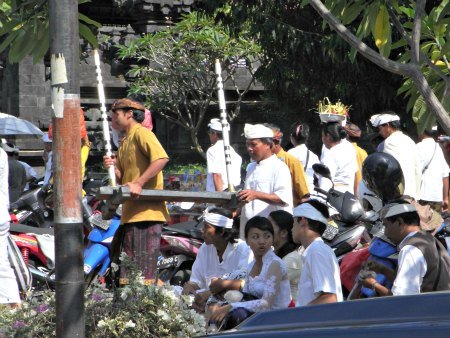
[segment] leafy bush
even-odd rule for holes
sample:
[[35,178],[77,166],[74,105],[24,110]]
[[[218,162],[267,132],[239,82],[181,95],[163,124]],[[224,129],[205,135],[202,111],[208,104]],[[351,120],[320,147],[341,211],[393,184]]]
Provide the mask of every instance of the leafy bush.
[[[205,333],[205,322],[203,317],[190,308],[191,298],[184,296],[180,296],[172,286],[165,286],[143,285],[141,273],[132,267],[125,255],[122,255],[122,262],[130,273],[130,284],[124,287],[110,290],[100,285],[89,288],[85,295],[85,313],[86,337],[98,338],[111,337],[127,337],[131,338],[152,337],[191,337]],[[22,304],[22,308],[13,310],[6,306],[0,308],[0,337],[55,337],[55,325],[56,321],[55,306],[55,297],[53,292],[48,291],[38,297],[32,296]]]

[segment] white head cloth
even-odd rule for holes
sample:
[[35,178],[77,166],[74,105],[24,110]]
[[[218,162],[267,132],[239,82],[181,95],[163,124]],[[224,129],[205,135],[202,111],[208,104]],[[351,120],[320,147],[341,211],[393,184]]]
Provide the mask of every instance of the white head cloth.
[[394,114],[375,114],[377,115],[373,115],[370,119],[371,125],[372,123],[373,127],[377,127],[381,125],[389,122],[398,121],[400,120],[400,117],[398,115]]
[[52,139],[50,139],[48,133],[44,133],[44,135],[42,137],[42,141],[48,143],[52,143]]
[[207,208],[203,213],[204,218],[204,222],[205,222],[212,225],[217,227],[221,227],[227,229],[232,229],[233,225],[233,219],[231,219],[222,215],[214,213],[210,213]]
[[209,128],[216,131],[222,132],[222,125],[219,119],[218,118],[215,118],[211,119],[209,124],[208,125]]
[[244,129],[244,135],[246,139],[268,138],[273,138],[274,134],[272,130],[269,128],[261,124],[252,125],[250,124],[245,124]]
[[328,224],[328,220],[322,214],[322,213],[315,208],[310,204],[306,202],[301,204],[295,208],[293,210],[293,217],[303,217],[324,223],[326,225]]
[[408,203],[406,204],[390,203],[392,204],[388,204],[381,209],[379,213],[381,219],[383,219],[397,215],[410,212],[417,211],[413,204]]

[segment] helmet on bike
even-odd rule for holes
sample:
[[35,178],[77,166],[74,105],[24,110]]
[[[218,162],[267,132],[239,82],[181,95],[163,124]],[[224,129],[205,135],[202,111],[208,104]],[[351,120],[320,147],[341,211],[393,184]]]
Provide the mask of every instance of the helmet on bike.
[[376,152],[369,155],[362,164],[362,177],[366,186],[385,202],[402,196],[404,191],[404,177],[399,163],[392,155],[382,152]]

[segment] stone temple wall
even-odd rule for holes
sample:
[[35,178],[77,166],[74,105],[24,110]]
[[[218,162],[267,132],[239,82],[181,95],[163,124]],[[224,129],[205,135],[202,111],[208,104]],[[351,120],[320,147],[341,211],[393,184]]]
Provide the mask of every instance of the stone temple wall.
[[[101,66],[105,92],[107,110],[115,99],[127,96],[127,83],[124,77],[123,65],[115,58],[113,44],[129,40],[138,35],[163,29],[180,18],[180,14],[189,12],[195,0],[139,0],[135,1],[97,0],[80,6],[80,11],[104,25],[99,32],[109,37],[109,42],[102,44]],[[43,130],[47,130],[51,119],[50,62],[41,62],[34,64],[31,57],[27,57],[18,64],[0,63],[0,111],[20,117],[32,122]],[[80,101],[84,110],[89,137],[92,143],[91,157],[95,158],[102,155],[103,141],[101,130],[100,114],[95,67],[90,47],[81,40],[80,81]],[[172,156],[182,158],[192,153],[187,132],[153,114],[155,132],[163,145]],[[42,153],[43,143],[39,140],[22,138],[14,140],[21,149],[21,156],[40,159]],[[206,118],[205,127],[200,136],[200,143],[207,148],[209,141],[206,132],[206,121],[212,117],[218,117],[218,107],[212,107],[211,112]],[[243,121],[239,121],[239,125],[233,132],[232,139],[241,139]],[[242,71],[239,75],[243,86],[250,77]],[[263,91],[261,84],[253,87],[254,93]],[[230,89],[230,93],[235,89],[224,84],[225,90]],[[122,7],[117,7],[117,2],[121,2]]]

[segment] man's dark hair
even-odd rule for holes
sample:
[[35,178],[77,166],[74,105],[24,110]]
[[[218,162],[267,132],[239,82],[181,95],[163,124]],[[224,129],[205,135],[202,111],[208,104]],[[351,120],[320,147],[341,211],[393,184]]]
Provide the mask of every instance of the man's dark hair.
[[423,132],[423,134],[436,140],[438,135],[438,131],[436,130],[434,130],[426,128]]
[[273,138],[260,138],[261,142],[264,144],[266,144],[270,146],[271,148],[273,145]]
[[300,121],[298,121],[291,126],[290,130],[290,134],[293,139],[300,145],[306,143],[309,137],[309,125]]
[[391,121],[386,124],[390,125],[393,129],[400,130],[401,128],[401,122],[399,121]]
[[209,132],[215,133],[218,137],[218,138],[222,139],[223,138],[223,134],[222,131],[219,131],[209,128]]
[[248,220],[245,226],[245,238],[249,237],[248,236],[249,230],[252,228],[256,228],[262,231],[267,231],[271,233],[273,237],[274,236],[274,232],[273,227],[271,223],[267,218],[260,216],[255,216]]
[[292,236],[293,220],[293,216],[288,212],[284,210],[277,210],[270,213],[269,217],[273,219],[273,220],[281,230],[286,230],[288,233],[288,240],[289,242],[293,242]]
[[[282,136],[281,128],[278,126],[272,123],[264,123],[263,125],[268,128],[271,129],[274,133],[281,133]],[[282,140],[282,138],[277,138],[279,139],[273,138],[272,141],[273,144],[281,144]]]
[[[420,226],[420,217],[417,211],[410,211],[412,212],[407,212],[389,217],[385,218],[392,223],[396,221],[401,218],[404,224]],[[389,200],[389,204],[393,203],[400,204],[411,204],[407,201],[402,199],[398,199],[390,201]]]
[[[401,124],[400,120],[396,120],[398,121],[392,121],[385,123],[390,126],[394,129],[399,130],[401,129]],[[393,115],[397,115],[394,111],[390,110],[385,110],[387,111],[383,111],[379,114],[386,114]]]
[[136,122],[141,123],[144,121],[145,117],[145,112],[141,110],[131,109],[132,110],[132,114],[133,118]]
[[[322,236],[326,229],[327,225],[319,221],[313,220],[309,218],[305,217],[308,221],[308,225],[309,229],[317,233],[321,236]],[[307,202],[303,202],[309,204],[319,211],[322,215],[324,217],[327,219],[329,218],[329,214],[328,207],[324,204],[316,200],[308,200]]]
[[[236,222],[233,223],[233,228],[231,229],[225,229],[225,228],[212,225],[215,229],[216,233],[220,233],[223,238],[228,242],[232,244],[237,242],[237,239],[239,234],[238,229],[236,226]],[[233,216],[231,211],[227,209],[218,207],[215,207],[211,209],[210,208],[209,213],[213,213],[221,215],[233,220],[234,222]]]
[[334,142],[338,142],[343,139],[347,137],[347,133],[342,125],[338,122],[332,122],[328,123],[324,123],[322,127],[323,134],[325,135],[329,135],[333,141]]

